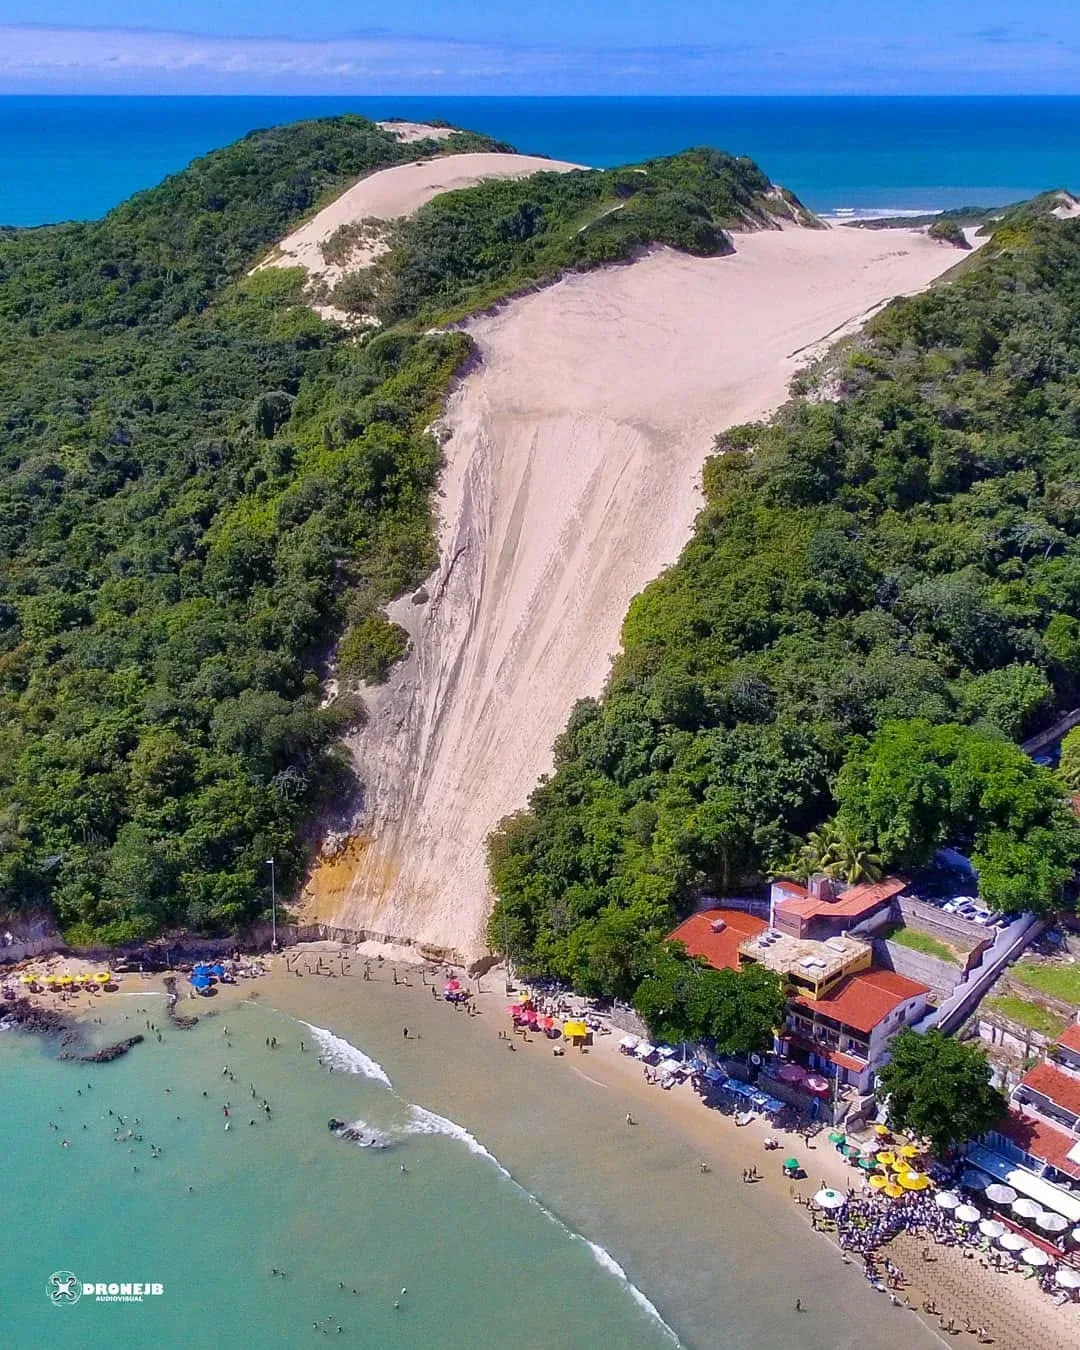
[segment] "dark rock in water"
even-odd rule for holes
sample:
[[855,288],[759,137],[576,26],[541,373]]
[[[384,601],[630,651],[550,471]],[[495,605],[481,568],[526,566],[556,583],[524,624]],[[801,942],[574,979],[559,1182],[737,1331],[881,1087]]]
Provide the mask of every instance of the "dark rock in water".
[[105,1063],[110,1062],[124,1055],[134,1046],[142,1042],[145,1038],[140,1034],[131,1037],[94,1051],[82,1053],[74,1050],[65,1050],[59,1055],[60,1060],[69,1062],[73,1061],[81,1063]]
[[340,1130],[344,1128],[345,1122],[336,1118],[331,1118],[328,1122],[328,1129],[332,1132]]
[[198,1024],[198,1017],[191,1017],[179,1014],[175,1010],[179,996],[177,992],[175,976],[169,975],[164,979],[163,983],[167,993],[167,1014],[172,1025],[179,1029],[190,1029]]
[[1,1026],[31,1031],[46,1035],[62,1035],[68,1039],[75,1039],[75,1033],[70,1020],[61,1014],[52,1010],[38,1007],[25,998],[17,998],[5,1004],[0,1021]]
[[393,1141],[390,1136],[362,1122],[352,1125],[347,1125],[336,1118],[331,1118],[327,1127],[340,1138],[356,1144],[360,1147],[382,1149],[392,1147]]

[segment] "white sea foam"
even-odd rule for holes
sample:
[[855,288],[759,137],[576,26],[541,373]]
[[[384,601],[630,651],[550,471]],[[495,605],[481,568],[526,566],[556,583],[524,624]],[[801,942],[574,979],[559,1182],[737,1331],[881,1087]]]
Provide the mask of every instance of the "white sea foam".
[[410,1116],[407,1132],[413,1134],[438,1134],[452,1138],[464,1144],[472,1153],[483,1158],[495,1166],[503,1175],[512,1180],[511,1174],[499,1163],[498,1159],[465,1128],[450,1120],[420,1106],[414,1104],[409,1106]]
[[597,1263],[608,1273],[624,1284],[629,1294],[642,1310],[654,1319],[675,1346],[680,1344],[677,1336],[648,1297],[631,1281],[622,1267],[607,1250],[569,1227],[515,1179],[499,1160],[464,1127],[423,1107],[414,1104],[409,1107],[410,1117],[406,1132],[414,1134],[438,1134],[460,1141],[473,1153],[494,1165],[503,1176],[510,1180],[547,1219],[565,1232],[572,1240],[582,1242],[588,1247]]
[[323,1061],[335,1070],[353,1073],[381,1083],[388,1088],[392,1088],[391,1080],[380,1064],[351,1043],[326,1029],[304,1022],[319,1047]]

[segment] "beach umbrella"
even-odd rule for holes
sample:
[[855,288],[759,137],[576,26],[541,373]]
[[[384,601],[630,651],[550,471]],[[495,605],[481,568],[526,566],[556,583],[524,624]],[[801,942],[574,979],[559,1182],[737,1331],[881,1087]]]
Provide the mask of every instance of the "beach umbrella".
[[[512,1005],[507,1007],[505,1011],[510,1015],[515,1017],[521,1015],[522,1009],[520,1005]],[[449,983],[446,987],[446,992],[454,992]]]
[[1056,1213],[1045,1211],[1039,1215],[1035,1217],[1035,1223],[1042,1230],[1051,1233],[1062,1233],[1068,1228],[1068,1221]]
[[1076,1289],[1080,1288],[1080,1272],[1065,1266],[1060,1266],[1055,1272],[1055,1280],[1059,1287],[1070,1289]]
[[835,1145],[841,1145],[845,1143],[846,1137],[844,1133],[837,1131],[833,1131],[828,1134],[828,1141]]
[[817,1074],[808,1074],[804,1081],[804,1085],[807,1090],[817,1095],[825,1095],[829,1093],[830,1089],[830,1085],[829,1080],[822,1076]]
[[847,1144],[840,1150],[842,1154],[850,1159],[860,1157],[860,1151],[857,1147]]
[[899,1175],[897,1179],[899,1184],[906,1190],[919,1191],[927,1189],[930,1185],[930,1179],[924,1174],[916,1172],[906,1172]]
[[960,1198],[954,1192],[948,1191],[941,1191],[936,1195],[935,1199],[938,1206],[944,1210],[953,1210],[961,1203]]
[[1080,1243],[1080,1226],[1076,1226],[1071,1233],[1071,1239],[1075,1242]]
[[25,973],[20,976],[20,982],[26,985],[37,983],[37,977],[33,974]]
[[584,1021],[576,1020],[564,1022],[563,1029],[563,1033],[565,1037],[574,1038],[585,1037],[588,1033],[588,1029]]
[[1049,1258],[1045,1252],[1040,1249],[1032,1247],[1029,1247],[1020,1252],[1020,1259],[1027,1264],[1036,1267],[1042,1267],[1049,1264]]
[[797,1171],[801,1170],[801,1166],[800,1162],[797,1158],[791,1157],[785,1160],[784,1165],[785,1170],[792,1170]]
[[987,1184],[986,1177],[981,1173],[973,1169],[968,1169],[961,1175],[960,1184],[967,1189],[972,1190],[984,1190]]
[[961,1204],[954,1211],[954,1217],[959,1221],[966,1224],[977,1223],[980,1217],[979,1212],[975,1207],[968,1204]]
[[1031,1198],[1021,1197],[1012,1202],[1011,1207],[1014,1213],[1019,1217],[1026,1219],[1035,1219],[1043,1212],[1041,1206]]
[[979,1223],[979,1229],[981,1234],[992,1240],[999,1238],[1006,1232],[1004,1224],[1000,1220],[992,1219],[982,1219]]
[[917,1146],[911,1144],[907,1144],[895,1150],[900,1157],[907,1159],[918,1157],[921,1151]]
[[893,1199],[900,1198],[904,1193],[900,1186],[893,1182],[890,1182],[883,1188],[881,1193]]
[[825,1188],[816,1193],[814,1197],[814,1202],[821,1207],[827,1209],[838,1209],[846,1203],[846,1197],[841,1193],[830,1188]]
[[869,1177],[869,1183],[872,1189],[876,1190],[880,1190],[886,1187],[889,1183],[886,1177],[880,1174]]
[[880,1137],[887,1136],[890,1132],[889,1127],[883,1123],[877,1121],[873,1126],[874,1133]]
[[999,1240],[999,1245],[1004,1249],[1008,1251],[1014,1252],[1022,1250],[1027,1247],[1027,1239],[1023,1236],[1010,1230],[1004,1233]]
[[[877,1165],[873,1158],[861,1157],[858,1161],[858,1166],[864,1170],[869,1171],[875,1170]],[[887,1179],[882,1176],[871,1178],[871,1182],[879,1179],[884,1185]]]
[[1003,1205],[1012,1204],[1017,1198],[1017,1192],[1011,1187],[997,1182],[986,1187],[985,1193],[987,1198],[993,1203]]
[[795,1063],[787,1063],[780,1068],[777,1074],[777,1078],[781,1081],[789,1083],[797,1083],[803,1081],[807,1076],[807,1072],[802,1066]]
[[112,973],[107,971],[105,972],[100,972],[95,975],[95,981],[101,985],[106,985],[112,982]]
[[885,1166],[892,1166],[896,1161],[894,1153],[890,1151],[883,1151],[876,1154],[876,1161]]

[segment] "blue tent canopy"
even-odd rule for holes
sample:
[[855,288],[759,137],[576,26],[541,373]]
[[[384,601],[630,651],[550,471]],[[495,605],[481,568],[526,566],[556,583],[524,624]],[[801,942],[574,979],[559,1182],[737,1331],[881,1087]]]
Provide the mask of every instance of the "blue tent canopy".
[[724,1085],[725,1089],[743,1097],[753,1097],[755,1090],[751,1085],[744,1083],[738,1079],[728,1078]]
[[209,974],[216,977],[220,978],[225,975],[225,971],[223,965],[219,963],[216,963],[209,967]]
[[203,972],[199,972],[192,975],[190,981],[195,988],[205,988],[210,986],[211,982],[209,975]]

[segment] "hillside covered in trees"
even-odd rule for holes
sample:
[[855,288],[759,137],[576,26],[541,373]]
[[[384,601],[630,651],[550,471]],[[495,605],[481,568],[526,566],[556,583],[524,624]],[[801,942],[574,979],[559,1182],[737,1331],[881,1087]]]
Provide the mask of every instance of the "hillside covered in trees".
[[703,888],[722,895],[781,871],[794,875],[824,865],[847,876],[918,865],[946,841],[971,851],[986,898],[1003,910],[1060,905],[1080,856],[1080,831],[1057,776],[1026,758],[1015,742],[1080,694],[1080,224],[1012,212],[992,241],[952,283],[889,306],[815,384],[768,423],[722,435],[705,473],[706,505],[681,560],[634,600],[605,696],[579,703],[555,749],[555,772],[492,838],[489,858],[498,899],[489,929],[492,946],[509,952],[523,973],[554,975],[592,993],[627,997],[670,964],[658,941]]
[[[323,804],[347,800],[354,786],[339,736],[364,713],[348,684],[381,676],[403,648],[378,607],[418,582],[434,561],[430,505],[440,454],[427,430],[470,346],[464,334],[426,332],[439,309],[516,288],[523,276],[603,262],[659,238],[701,252],[725,249],[722,224],[794,209],[749,161],[702,150],[634,172],[543,175],[538,183],[488,184],[434,203],[401,235],[382,275],[386,284],[385,331],[359,344],[308,309],[301,270],[249,270],[286,232],[363,174],[435,153],[506,148],[466,132],[445,141],[402,143],[363,118],[343,117],[254,133],[123,204],[99,222],[0,233],[0,914],[52,911],[70,942],[123,942],[175,927],[231,932],[269,907],[267,858],[275,857],[283,896],[300,880],[308,853],[307,828]],[[327,704],[321,678],[338,638],[343,693]],[[613,224],[572,247],[581,225],[609,203],[621,207]]]

